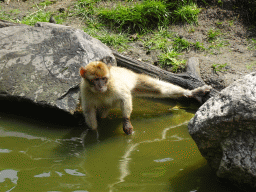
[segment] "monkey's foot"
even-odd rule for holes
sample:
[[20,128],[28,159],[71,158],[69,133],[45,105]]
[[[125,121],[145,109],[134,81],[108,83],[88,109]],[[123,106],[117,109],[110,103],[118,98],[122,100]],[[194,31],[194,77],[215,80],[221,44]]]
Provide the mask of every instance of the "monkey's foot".
[[128,135],[132,134],[133,130],[133,127],[129,118],[123,118],[123,131]]
[[192,97],[193,97],[199,101],[201,104],[202,102],[202,96],[204,95],[212,89],[212,87],[208,85],[204,85],[204,86],[197,88],[193,90],[192,91],[192,95],[193,93]]
[[193,90],[192,89],[193,95],[193,96],[196,95],[203,95],[207,92],[209,92],[212,88],[212,87],[208,85],[204,85],[204,86],[197,88]]

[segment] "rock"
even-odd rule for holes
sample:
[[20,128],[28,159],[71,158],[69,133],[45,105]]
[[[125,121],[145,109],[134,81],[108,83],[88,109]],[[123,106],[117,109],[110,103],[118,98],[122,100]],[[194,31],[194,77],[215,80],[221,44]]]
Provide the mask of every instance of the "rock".
[[13,98],[30,100],[36,104],[60,109],[71,114],[75,114],[79,100],[79,82],[80,84],[79,68],[87,64],[92,61],[98,60],[102,60],[112,65],[116,65],[116,61],[110,49],[98,40],[92,37],[80,30],[65,26],[48,23],[37,23],[35,27],[25,26],[27,25],[17,26],[13,26],[0,28],[0,98]]
[[56,20],[54,18],[52,14],[49,20],[50,23],[55,23],[56,25]]
[[211,98],[203,105],[199,109],[189,123],[188,128],[190,134],[196,143],[203,157],[205,157],[208,163],[220,178],[226,179],[240,186],[244,187],[248,186],[254,188],[256,187],[256,71],[250,74],[245,76],[223,90],[217,95]]

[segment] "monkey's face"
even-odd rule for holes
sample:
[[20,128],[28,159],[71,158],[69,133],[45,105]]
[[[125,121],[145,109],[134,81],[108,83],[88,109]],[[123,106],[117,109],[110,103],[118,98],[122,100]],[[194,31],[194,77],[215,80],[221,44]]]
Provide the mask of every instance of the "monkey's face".
[[88,64],[85,68],[81,67],[80,70],[80,76],[85,79],[88,83],[89,84],[89,88],[92,92],[97,93],[103,93],[107,91],[110,74],[110,71],[108,66],[104,63],[99,61],[95,61]]
[[88,82],[90,86],[91,91],[95,93],[103,93],[107,91],[108,79],[107,77],[100,77],[102,78],[97,77],[92,79],[90,80],[91,79],[87,79]]

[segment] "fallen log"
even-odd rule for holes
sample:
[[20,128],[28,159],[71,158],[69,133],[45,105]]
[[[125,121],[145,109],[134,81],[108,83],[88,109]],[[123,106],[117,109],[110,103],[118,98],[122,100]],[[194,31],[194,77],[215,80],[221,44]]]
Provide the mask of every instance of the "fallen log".
[[0,18],[0,28],[14,26],[21,26],[25,24],[16,23],[4,20],[1,20]]

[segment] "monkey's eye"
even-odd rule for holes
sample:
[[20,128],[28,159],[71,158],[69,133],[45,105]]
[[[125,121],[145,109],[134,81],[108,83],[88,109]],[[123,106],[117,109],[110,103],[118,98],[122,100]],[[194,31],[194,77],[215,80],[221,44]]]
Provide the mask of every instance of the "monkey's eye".
[[109,82],[108,81],[108,78],[106,77],[104,77],[102,78],[105,83]]

